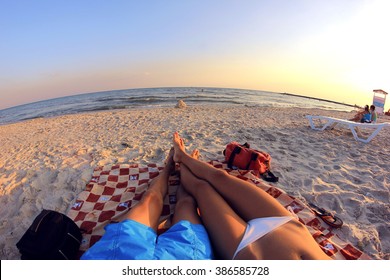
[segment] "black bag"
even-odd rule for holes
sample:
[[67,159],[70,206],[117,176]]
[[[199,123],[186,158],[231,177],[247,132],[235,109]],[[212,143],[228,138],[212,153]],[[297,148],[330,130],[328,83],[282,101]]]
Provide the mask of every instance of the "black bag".
[[44,209],[35,219],[32,224],[25,233],[16,245],[21,254],[21,259],[28,260],[53,260],[76,259],[81,242],[82,237],[80,229],[70,218],[63,214],[55,211]]

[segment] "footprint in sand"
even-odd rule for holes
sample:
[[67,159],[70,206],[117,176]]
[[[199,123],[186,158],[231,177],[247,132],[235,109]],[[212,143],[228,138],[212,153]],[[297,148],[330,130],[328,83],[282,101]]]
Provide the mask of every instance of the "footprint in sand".
[[334,165],[333,168],[335,170],[340,170],[342,167],[339,165]]
[[368,211],[367,212],[367,219],[372,223],[384,223],[384,221],[386,221],[390,220],[390,211],[389,207],[383,204],[379,204],[375,203],[376,204],[370,204],[366,207]]

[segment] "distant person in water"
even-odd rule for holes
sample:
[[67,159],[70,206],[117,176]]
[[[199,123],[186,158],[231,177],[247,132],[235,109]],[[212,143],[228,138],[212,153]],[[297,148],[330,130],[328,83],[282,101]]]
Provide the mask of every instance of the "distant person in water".
[[370,108],[371,117],[371,121],[372,123],[376,123],[377,119],[377,112],[374,110],[376,109],[375,105],[371,105]]
[[[306,227],[300,222],[273,197],[253,184],[230,175],[223,170],[216,168],[205,162],[199,160],[195,157],[188,154],[185,150],[184,142],[177,132],[173,136],[174,155],[173,160],[180,165],[181,182],[182,186],[195,200],[198,207],[202,221],[210,237],[217,256],[222,259],[293,259],[297,260],[304,259],[330,259],[320,248]],[[197,149],[192,154],[198,154]]]

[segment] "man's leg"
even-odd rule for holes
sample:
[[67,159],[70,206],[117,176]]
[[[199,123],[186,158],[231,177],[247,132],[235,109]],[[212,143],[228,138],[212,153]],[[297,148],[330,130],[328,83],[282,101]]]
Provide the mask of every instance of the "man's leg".
[[197,204],[194,198],[185,191],[182,186],[180,186],[177,191],[177,201],[175,206],[175,210],[174,214],[172,218],[172,225],[173,225],[183,220],[184,220],[188,221],[193,224],[202,224],[202,223],[197,211]]
[[[178,222],[182,220],[186,220],[193,224],[202,224],[202,223],[198,214],[197,208],[197,204],[195,200],[192,196],[187,193],[181,185],[177,191],[176,195],[177,201],[175,208],[174,214],[172,220],[172,224],[176,224]],[[194,150],[190,156],[194,158],[199,159],[199,150]]]
[[173,149],[171,149],[168,156],[166,165],[165,167],[156,178],[153,179],[148,190],[144,194],[140,202],[135,206],[131,209],[125,217],[125,219],[130,219],[136,221],[152,228],[157,231],[158,226],[158,222],[160,217],[163,205],[164,198],[167,192],[168,186],[168,180],[171,173],[174,170],[175,164],[173,161]]
[[233,256],[244,234],[247,225],[232,209],[207,181],[195,177],[193,173],[189,171],[185,165],[181,165],[181,181],[184,188],[190,195],[194,197],[199,208],[201,220],[206,228],[209,236],[216,251],[217,255],[223,259],[232,259]]

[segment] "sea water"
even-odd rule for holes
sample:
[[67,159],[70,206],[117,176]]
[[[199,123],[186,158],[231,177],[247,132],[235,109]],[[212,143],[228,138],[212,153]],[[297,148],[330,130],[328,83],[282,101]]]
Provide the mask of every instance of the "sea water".
[[41,101],[0,110],[0,124],[12,123],[30,119],[48,117],[85,112],[108,110],[139,108],[162,107],[172,107],[176,105],[178,100],[183,100],[188,106],[205,105],[228,105],[270,107],[288,107],[311,108],[318,108],[342,111],[351,111],[353,108],[349,105],[288,94],[254,90],[219,88],[210,88],[183,87],[179,88],[152,88],[119,90],[99,92],[69,96]]

